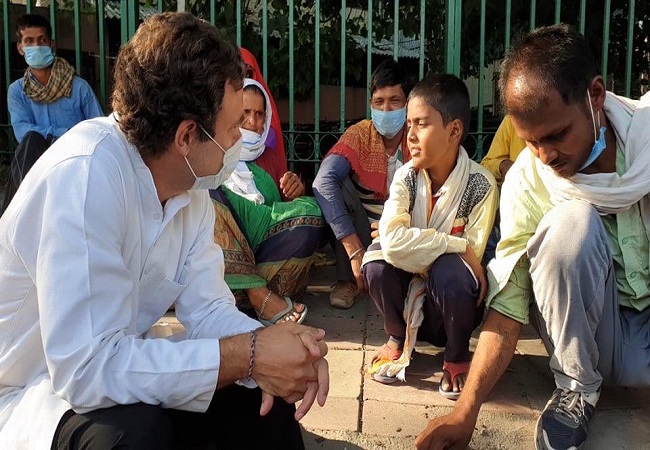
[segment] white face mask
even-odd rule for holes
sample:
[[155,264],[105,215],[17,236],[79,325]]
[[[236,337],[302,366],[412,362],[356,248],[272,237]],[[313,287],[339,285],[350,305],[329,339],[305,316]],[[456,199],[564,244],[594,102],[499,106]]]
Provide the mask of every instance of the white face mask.
[[242,135],[242,148],[241,161],[253,161],[259,157],[265,151],[265,144],[264,139],[267,133],[261,134],[240,127],[240,131]]
[[242,137],[239,138],[230,148],[226,150],[206,131],[199,124],[199,127],[209,138],[213,142],[218,146],[220,150],[224,152],[223,163],[222,168],[215,174],[198,177],[185,156],[185,160],[191,172],[195,178],[193,186],[189,189],[194,190],[203,190],[216,189],[228,179],[236,167],[239,160],[242,143]]

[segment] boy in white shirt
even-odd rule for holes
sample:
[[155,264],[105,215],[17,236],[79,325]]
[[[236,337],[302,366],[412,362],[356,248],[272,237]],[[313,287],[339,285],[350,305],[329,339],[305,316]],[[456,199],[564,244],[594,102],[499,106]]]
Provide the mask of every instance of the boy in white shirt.
[[480,263],[494,219],[498,198],[495,180],[491,174],[469,158],[461,143],[469,128],[470,117],[469,94],[461,80],[452,75],[430,75],[416,85],[409,95],[407,110],[407,141],[412,160],[397,171],[379,225],[379,236],[365,254],[363,269],[370,295],[384,317],[384,328],[390,339],[373,357],[373,380],[389,383],[401,378],[417,338],[446,349],[442,376],[439,392],[447,398],[456,399],[460,395],[471,358],[468,346],[472,330],[482,321],[487,283],[483,268]]

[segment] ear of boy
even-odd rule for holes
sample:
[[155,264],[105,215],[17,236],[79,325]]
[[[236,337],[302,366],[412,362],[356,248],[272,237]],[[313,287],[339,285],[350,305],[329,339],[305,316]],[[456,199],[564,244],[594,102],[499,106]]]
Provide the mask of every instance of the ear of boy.
[[455,144],[460,145],[460,139],[462,135],[463,127],[463,126],[459,119],[455,119],[452,123],[452,125],[451,136]]

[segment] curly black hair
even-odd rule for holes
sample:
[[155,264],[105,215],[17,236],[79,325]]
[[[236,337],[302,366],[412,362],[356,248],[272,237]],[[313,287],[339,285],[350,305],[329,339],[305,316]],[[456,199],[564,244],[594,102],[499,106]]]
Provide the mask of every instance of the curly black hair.
[[[214,136],[214,122],[222,104],[226,82],[239,90],[243,86],[244,67],[238,48],[224,37],[214,26],[188,13],[163,13],[149,18],[139,28],[131,40],[120,49],[114,69],[114,89],[112,97],[112,106],[117,115],[120,128],[143,156],[157,157],[166,151],[173,139],[179,124],[184,120],[193,120]],[[208,138],[202,132],[197,137],[203,141]]]

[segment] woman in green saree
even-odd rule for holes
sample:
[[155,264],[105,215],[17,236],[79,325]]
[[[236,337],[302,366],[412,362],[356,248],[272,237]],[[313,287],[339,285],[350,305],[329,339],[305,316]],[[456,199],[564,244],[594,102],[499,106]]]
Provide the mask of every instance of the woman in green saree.
[[284,321],[303,322],[307,312],[306,305],[291,301],[304,293],[313,255],[320,242],[324,223],[320,209],[313,198],[303,196],[305,188],[299,177],[291,172],[286,172],[279,181],[279,188],[272,176],[256,164],[256,160],[276,138],[270,125],[272,112],[268,95],[258,82],[247,78],[244,82],[244,119],[242,125],[243,145],[240,160],[235,171],[222,188],[211,191],[216,217],[214,237],[224,252],[225,266],[225,280],[238,299],[239,306],[245,306],[246,297],[262,324],[269,325]]

